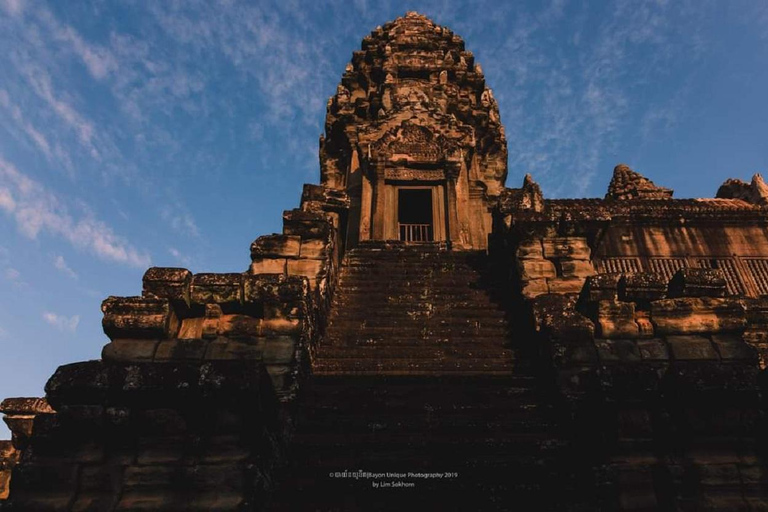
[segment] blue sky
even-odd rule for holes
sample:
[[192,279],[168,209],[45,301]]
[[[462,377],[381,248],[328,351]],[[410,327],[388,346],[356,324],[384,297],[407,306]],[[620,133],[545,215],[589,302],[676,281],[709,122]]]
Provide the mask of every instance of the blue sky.
[[768,1],[729,1],[503,2],[400,2],[353,0],[323,2],[145,1],[140,0],[43,2],[0,0],[0,396],[40,395],[45,381],[59,364],[98,357],[106,339],[101,330],[100,302],[109,295],[139,295],[143,271],[150,265],[189,267],[193,271],[243,271],[249,263],[249,243],[259,235],[281,230],[281,211],[298,205],[302,183],[318,181],[317,139],[322,130],[326,103],[360,39],[378,25],[414,9],[461,34],[482,67],[498,101],[509,144],[509,186],[519,186],[525,173],[531,172],[548,197],[603,196],[615,163],[625,162],[658,183],[675,189],[677,197],[712,196],[727,177],[747,179],[768,167]]

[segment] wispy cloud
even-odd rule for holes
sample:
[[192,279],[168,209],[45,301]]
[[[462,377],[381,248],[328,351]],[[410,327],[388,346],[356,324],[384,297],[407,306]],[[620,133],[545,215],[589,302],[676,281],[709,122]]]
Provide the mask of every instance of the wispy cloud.
[[6,268],[4,272],[4,276],[8,281],[17,283],[22,282],[21,273],[17,269],[11,268]]
[[[596,24],[590,5],[553,2],[532,8],[516,3],[503,19],[514,21],[507,31],[477,33],[490,48],[497,48],[485,56],[495,65],[486,67],[490,86],[496,91],[507,134],[511,177],[520,177],[529,171],[541,183],[547,196],[583,196],[589,190],[596,175],[611,170],[598,168],[605,156],[614,153],[627,134],[653,136],[657,134],[650,127],[676,122],[668,103],[649,96],[646,91],[654,86],[653,81],[668,75],[679,60],[695,58],[701,47],[701,13],[690,13],[685,3],[620,0],[609,5]],[[685,88],[680,88],[673,94],[678,110],[686,101]],[[637,103],[638,93],[644,88],[646,101]],[[634,127],[637,118],[642,126]]]
[[161,218],[177,233],[192,237],[199,237],[199,230],[191,214],[177,204],[177,205],[164,207],[161,211]]
[[93,124],[68,103],[57,98],[53,88],[51,77],[45,70],[31,63],[22,65],[22,70],[32,88],[52,109],[65,123],[74,130],[83,146],[86,147],[92,157],[98,160],[102,157],[94,144],[94,136],[95,130]]
[[54,257],[54,267],[66,275],[72,278],[76,278],[78,277],[75,271],[69,267],[63,256],[58,255]]
[[117,236],[107,224],[90,216],[75,219],[68,211],[62,200],[40,184],[20,172],[10,163],[0,156],[0,179],[7,187],[0,189],[0,207],[14,218],[20,231],[27,237],[34,239],[42,232],[61,237],[77,247],[86,249],[103,259],[138,267],[145,267],[151,262],[147,253],[139,251],[121,237]]
[[47,311],[42,314],[43,320],[57,329],[63,332],[74,333],[76,330],[80,320],[79,315],[74,315],[70,317]]
[[21,14],[23,10],[24,6],[24,0],[0,0],[0,6],[9,14],[13,16],[17,16]]
[[184,254],[180,251],[174,247],[170,247],[168,250],[171,255],[177,262],[188,267],[191,265],[192,259],[188,255]]
[[19,107],[11,102],[8,93],[4,90],[0,88],[0,105],[8,111],[13,119],[21,126],[23,130],[44,154],[47,158],[51,159],[52,153],[51,146],[45,136],[27,121],[25,119]]
[[58,42],[68,45],[71,49],[83,62],[93,77],[97,79],[103,79],[111,72],[117,69],[117,62],[115,58],[108,49],[98,45],[86,42],[81,36],[73,27],[59,22],[51,12],[46,9],[40,9],[37,14],[41,19],[48,30]]

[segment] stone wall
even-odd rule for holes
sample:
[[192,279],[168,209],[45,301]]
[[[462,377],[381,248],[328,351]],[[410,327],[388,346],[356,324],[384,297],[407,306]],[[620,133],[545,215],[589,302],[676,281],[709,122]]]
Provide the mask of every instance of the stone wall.
[[291,411],[308,370],[310,353],[324,329],[343,249],[342,232],[349,201],[344,193],[308,184],[304,189],[300,208],[283,212],[283,233],[258,237],[251,246],[251,264],[246,272],[193,274],[188,269],[152,267],[143,275],[141,296],[107,298],[102,304],[104,331],[110,341],[102,350],[102,360],[61,366],[46,385],[46,398],[8,399],[0,405],[14,438],[0,443],[0,508],[12,510],[261,510],[269,497],[274,470],[284,461],[284,446],[291,435]]
[[493,254],[510,276],[509,298],[518,320],[516,334],[538,358],[545,390],[549,388],[569,450],[566,460],[582,477],[582,484],[596,492],[605,510],[760,510],[768,508],[765,401],[768,390],[768,309],[760,287],[761,267],[753,262],[768,255],[767,212],[760,206],[736,199],[672,200],[670,190],[657,187],[622,165],[605,200],[544,200],[535,184],[527,177],[523,187],[503,193],[495,214]]

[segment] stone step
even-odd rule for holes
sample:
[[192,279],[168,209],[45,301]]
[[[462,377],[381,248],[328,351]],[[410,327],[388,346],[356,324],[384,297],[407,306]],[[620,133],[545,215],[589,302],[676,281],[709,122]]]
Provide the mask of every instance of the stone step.
[[514,364],[511,357],[499,357],[495,358],[457,358],[448,360],[404,359],[368,359],[332,358],[316,358],[312,363],[312,373],[319,375],[327,374],[338,375],[387,375],[391,376],[408,375],[449,375],[453,374],[464,375],[508,375],[514,371]]
[[378,329],[389,333],[398,334],[402,328],[412,328],[418,331],[425,330],[452,330],[457,329],[463,332],[478,332],[483,331],[496,334],[503,335],[507,332],[508,325],[503,318],[484,317],[470,318],[453,318],[440,315],[434,315],[428,311],[408,311],[398,315],[388,311],[374,318],[354,312],[339,313],[330,319],[329,326],[342,328],[369,329],[373,332]]
[[431,338],[448,340],[466,338],[470,340],[476,338],[485,342],[489,339],[495,340],[502,344],[506,343],[508,336],[508,331],[502,327],[477,327],[458,325],[427,325],[416,322],[393,322],[392,326],[384,322],[377,325],[363,325],[363,321],[345,320],[330,324],[326,335],[326,339],[332,339],[337,336],[353,336],[384,340],[408,338],[422,339]]
[[500,308],[485,291],[475,290],[457,286],[445,287],[431,287],[407,286],[397,287],[389,285],[379,286],[361,286],[354,284],[346,284],[342,283],[335,297],[338,300],[354,300],[365,299],[367,303],[373,302],[386,303],[398,303],[406,301],[439,301],[447,305],[453,304],[456,308],[477,306]]
[[366,269],[393,268],[399,268],[408,271],[457,272],[462,272],[466,273],[471,272],[478,275],[485,269],[483,266],[476,266],[463,261],[451,260],[408,260],[396,259],[390,260],[365,257],[366,258],[348,258],[343,261],[343,267],[345,270]]
[[429,269],[449,271],[472,271],[479,275],[490,268],[486,265],[472,262],[466,260],[450,259],[427,259],[413,258],[409,259],[393,257],[395,258],[370,257],[367,256],[363,257],[348,257],[343,260],[343,267],[347,269],[362,268],[375,268],[380,267],[401,268],[404,270],[416,269]]
[[426,346],[406,346],[400,347],[395,351],[389,349],[392,347],[372,346],[363,346],[343,347],[324,345],[315,350],[313,359],[317,360],[331,358],[341,359],[368,358],[372,360],[415,359],[428,359],[437,361],[460,358],[480,359],[513,358],[513,351],[495,346],[476,345],[471,348],[467,346],[458,347],[454,346]]
[[462,346],[491,345],[505,348],[508,343],[506,336],[480,336],[475,333],[455,334],[449,336],[443,335],[416,335],[404,336],[380,334],[335,332],[330,332],[322,341],[322,345],[335,346],[387,346],[393,348],[411,346],[436,346],[455,345]]
[[505,336],[489,334],[481,335],[471,332],[458,333],[410,332],[400,334],[370,333],[363,331],[349,331],[339,330],[331,333],[325,337],[320,346],[355,347],[390,347],[393,351],[399,347],[416,347],[420,346],[427,347],[482,347],[509,348],[511,345]]
[[489,290],[469,280],[457,280],[449,278],[422,277],[418,278],[391,278],[385,275],[379,277],[370,276],[351,279],[347,276],[342,278],[339,282],[339,290],[360,291],[378,293],[397,291],[406,291],[410,289],[412,293],[430,291],[434,293],[456,294],[463,293],[473,296],[483,296],[490,297]]
[[340,307],[336,310],[332,310],[330,314],[342,313],[346,311],[360,311],[369,310],[375,312],[380,312],[390,311],[394,314],[405,314],[409,311],[415,309],[432,310],[441,315],[452,317],[456,317],[465,315],[473,317],[485,314],[498,318],[506,317],[506,312],[492,303],[487,303],[472,301],[461,301],[443,300],[438,297],[433,300],[428,298],[417,300],[405,298],[401,300],[393,297],[388,301],[380,300],[367,300],[364,294],[354,298],[346,297],[335,297],[331,305]]
[[453,306],[449,303],[445,304],[429,302],[393,303],[379,303],[375,301],[366,301],[363,296],[356,300],[352,301],[346,298],[337,298],[333,303],[332,317],[341,316],[364,315],[366,311],[374,310],[378,316],[402,315],[414,311],[432,312],[432,318],[457,318],[472,321],[483,319],[503,320],[507,315],[504,311],[490,305],[469,303]]
[[329,325],[364,327],[396,327],[410,326],[422,328],[449,328],[470,329],[475,331],[488,329],[501,333],[507,332],[508,324],[504,318],[480,313],[471,317],[469,315],[453,317],[425,309],[415,308],[409,308],[405,311],[389,310],[377,312],[377,316],[373,318],[362,311],[352,310],[336,313],[329,320]]

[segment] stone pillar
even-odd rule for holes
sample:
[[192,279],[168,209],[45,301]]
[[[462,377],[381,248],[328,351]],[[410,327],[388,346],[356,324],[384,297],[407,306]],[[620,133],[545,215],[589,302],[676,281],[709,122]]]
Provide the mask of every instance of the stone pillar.
[[364,174],[362,178],[362,190],[359,207],[360,216],[359,233],[360,233],[359,240],[367,240],[371,239],[371,226],[372,218],[371,218],[373,194],[373,190],[369,175]]
[[448,227],[448,238],[454,248],[461,248],[465,246],[465,242],[461,237],[458,213],[458,204],[456,186],[456,176],[449,176],[446,185],[447,189]]
[[371,237],[376,240],[380,240],[384,239],[385,225],[386,206],[385,193],[385,172],[383,163],[377,162],[375,170],[375,184],[373,192],[373,204],[371,233]]

